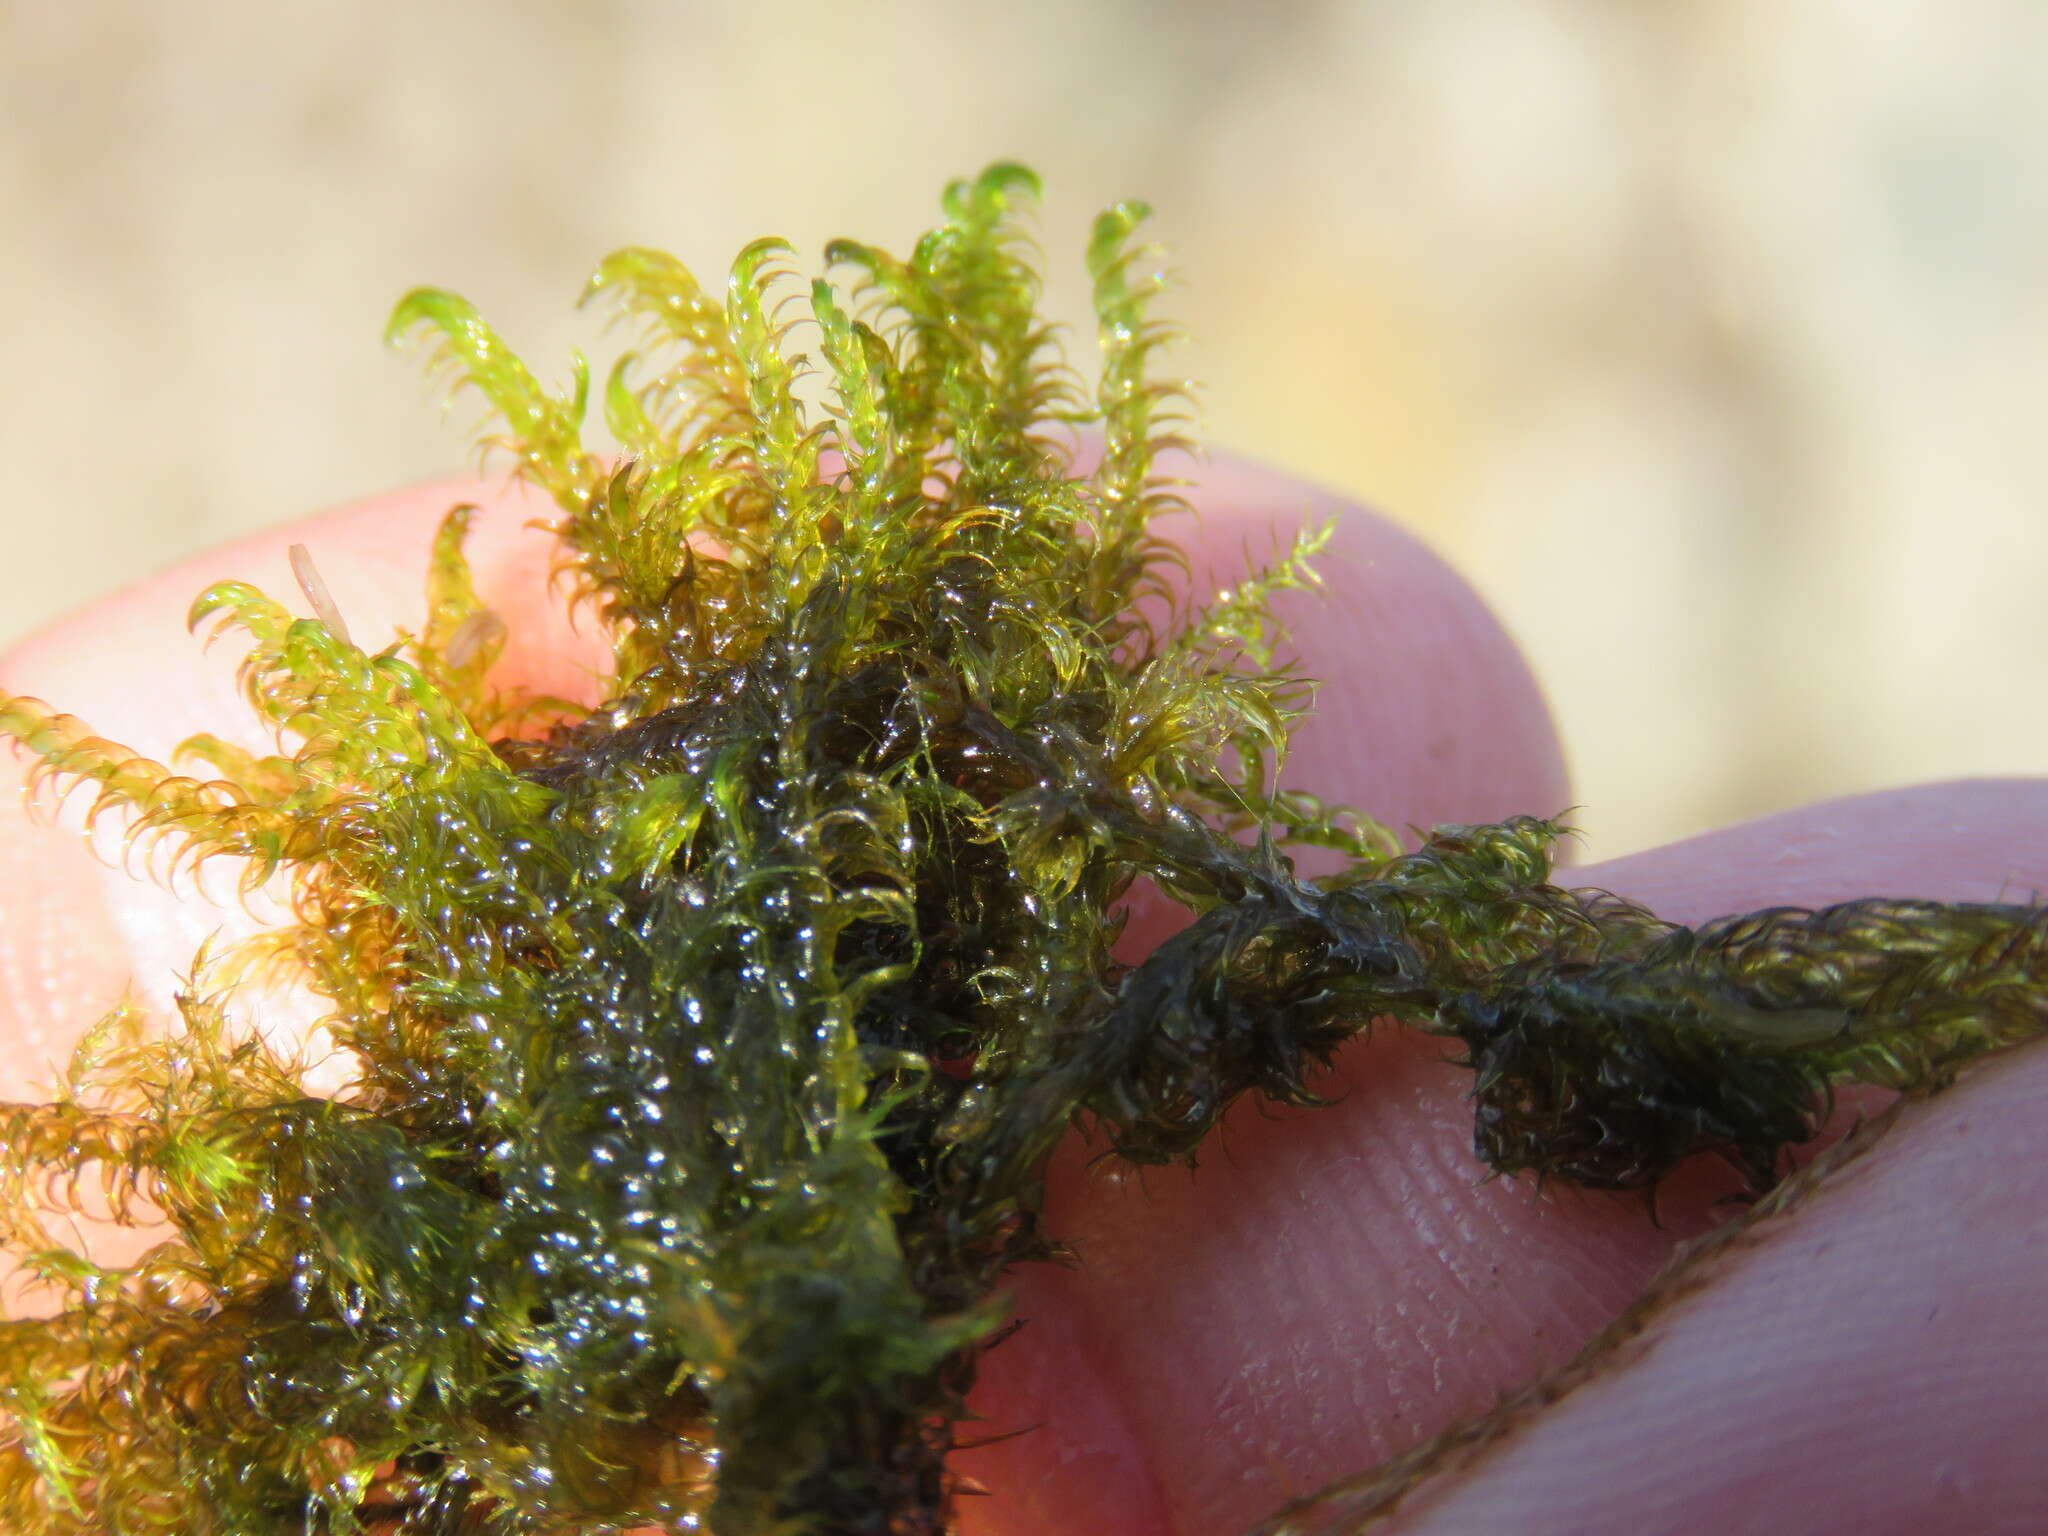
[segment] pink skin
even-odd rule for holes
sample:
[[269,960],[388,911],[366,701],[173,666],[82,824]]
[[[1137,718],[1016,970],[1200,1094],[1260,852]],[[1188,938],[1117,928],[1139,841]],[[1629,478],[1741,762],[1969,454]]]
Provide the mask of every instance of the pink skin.
[[[1076,1268],[1019,1273],[1013,1291],[1026,1328],[987,1359],[970,1434],[1039,1426],[958,1458],[992,1496],[964,1501],[968,1536],[1219,1536],[1244,1529],[1286,1500],[1414,1445],[1571,1354],[1643,1288],[1681,1240],[1714,1224],[1728,1180],[1709,1166],[1685,1170],[1660,1199],[1661,1229],[1636,1198],[1486,1181],[1471,1157],[1462,1079],[1434,1042],[1389,1030],[1346,1051],[1329,1077],[1334,1107],[1310,1111],[1240,1105],[1198,1168],[1121,1172],[1072,1144],[1054,1172],[1049,1223],[1081,1256]],[[1400,1527],[1425,1531],[2020,1530],[2048,1504],[2040,1415],[2048,1336],[2035,1301],[2048,1268],[2040,1103],[2048,1052],[2028,1051],[1988,1066],[1906,1119],[1876,1150],[1717,1269],[1713,1283],[1669,1308],[1625,1360],[1532,1420],[1469,1470],[1418,1491]],[[1328,679],[1288,780],[1356,801],[1399,826],[1562,810],[1569,798],[1548,714],[1520,658],[1467,587],[1405,533],[1352,509],[1324,568],[1330,597],[1286,599],[1307,671]],[[417,621],[428,536],[452,500],[486,503],[472,542],[481,587],[516,636],[503,676],[556,693],[588,694],[601,648],[563,623],[544,591],[549,541],[519,524],[545,509],[503,486],[445,481],[300,523],[189,562],[30,639],[0,660],[0,686],[48,698],[150,756],[200,728],[252,739],[225,654],[204,658],[178,631],[197,589],[230,575],[291,596],[286,546],[305,542],[359,640]],[[1929,786],[1818,806],[1572,873],[1687,920],[1779,902],[1816,903],[1874,894],[2013,901],[2048,886],[2048,784],[2012,781]],[[200,892],[170,895],[94,863],[73,831],[30,823],[7,795],[0,809],[0,1094],[30,1093],[81,1028],[134,979],[151,1002],[209,932],[251,920]],[[1328,498],[1240,466],[1207,473],[1186,544],[1207,586]],[[1141,906],[1133,938],[1157,937],[1167,915]]]

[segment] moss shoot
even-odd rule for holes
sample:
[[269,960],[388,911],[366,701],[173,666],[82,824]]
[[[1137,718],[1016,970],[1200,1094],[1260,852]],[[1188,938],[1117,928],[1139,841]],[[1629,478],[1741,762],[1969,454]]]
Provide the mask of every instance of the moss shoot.
[[[45,1293],[46,1315],[0,1323],[0,1525],[20,1536],[556,1536],[633,1530],[937,1536],[952,1520],[948,1454],[979,1355],[1003,1325],[1000,1277],[1057,1249],[1039,1214],[1047,1154],[1080,1121],[1131,1160],[1187,1158],[1240,1094],[1311,1104],[1317,1066],[1377,1019],[1449,1036],[1472,1068],[1477,1151],[1490,1165],[1611,1187],[1649,1186],[1688,1156],[1718,1153],[1764,1190],[1844,1081],[1923,1091],[2048,1021],[2048,927],[2039,908],[1875,902],[1676,928],[1613,896],[1551,885],[1552,820],[1440,828],[1412,852],[1372,820],[1274,785],[1309,682],[1277,660],[1270,594],[1311,582],[1318,531],[1207,609],[1184,602],[1153,518],[1178,502],[1155,466],[1175,436],[1177,390],[1154,380],[1156,266],[1133,203],[1103,213],[1088,248],[1103,361],[1092,393],[1055,353],[1019,211],[1037,190],[1028,171],[1002,164],[946,190],[943,221],[904,258],[838,241],[802,312],[780,242],[748,246],[715,296],[669,255],[629,248],[601,263],[586,293],[644,334],[598,392],[616,452],[585,446],[587,374],[549,394],[463,299],[422,289],[393,318],[493,407],[520,473],[552,496],[573,597],[609,635],[613,664],[592,709],[493,687],[505,627],[471,588],[460,507],[441,525],[419,632],[368,652],[309,583],[316,619],[234,582],[201,594],[192,619],[245,633],[244,693],[280,743],[269,757],[196,738],[175,769],[144,760],[32,700],[0,697],[0,730],[143,837],[291,888],[295,920],[262,943],[310,979],[354,1076],[331,1097],[195,986],[168,1035],[116,1015],[90,1032],[54,1102],[0,1105],[0,1232]],[[1134,967],[1112,957],[1119,897],[1142,879],[1186,906],[1190,925]],[[163,1239],[131,1265],[100,1267],[62,1240],[70,1213],[104,1200]],[[1286,850],[1304,842],[1343,851],[1343,874],[1301,879]],[[1077,468],[1075,427],[1100,435],[1100,460]]]

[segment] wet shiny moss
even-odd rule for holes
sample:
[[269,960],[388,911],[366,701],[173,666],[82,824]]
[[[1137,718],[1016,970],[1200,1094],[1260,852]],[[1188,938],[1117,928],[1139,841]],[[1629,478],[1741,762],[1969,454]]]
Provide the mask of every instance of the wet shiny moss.
[[[468,581],[460,507],[441,528],[420,632],[379,652],[234,582],[202,594],[193,618],[246,633],[245,694],[282,743],[269,758],[198,739],[188,775],[142,760],[31,700],[0,700],[0,729],[147,839],[292,883],[298,921],[265,943],[312,978],[356,1077],[331,1099],[197,995],[169,1039],[110,1018],[86,1041],[64,1099],[0,1107],[6,1236],[55,1293],[56,1314],[0,1330],[0,1521],[24,1536],[401,1531],[411,1536],[625,1530],[942,1532],[952,1503],[946,1456],[978,1353],[1001,1326],[1000,1275],[1055,1251],[1039,1215],[1046,1155],[1079,1118],[1135,1160],[1187,1157],[1239,1094],[1310,1104],[1317,1065],[1378,1018],[1457,1039],[1474,1067],[1478,1149],[1497,1166],[1613,1186],[1651,1185],[1685,1156],[1719,1152],[1763,1188],[1843,1080],[1935,1088],[1969,1057],[2042,1029],[2048,961],[2038,909],[1877,903],[1676,929],[1613,897],[1550,885],[1551,821],[1441,829],[1413,853],[1368,818],[1272,786],[1309,684],[1277,660],[1270,594],[1311,583],[1319,530],[1205,611],[1180,603],[1154,517],[1177,502],[1155,459],[1174,445],[1176,391],[1152,378],[1157,280],[1133,204],[1103,214],[1089,248],[1104,361],[1092,396],[1051,349],[1017,207],[1037,191],[1029,172],[999,165],[946,191],[943,222],[904,259],[842,241],[796,321],[782,245],[750,245],[716,297],[668,255],[628,249],[605,260],[589,287],[644,337],[598,391],[618,455],[584,444],[589,377],[550,395],[461,298],[422,289],[393,318],[492,404],[521,473],[554,497],[574,596],[606,626],[615,664],[595,709],[500,692],[489,675],[506,633]],[[170,1235],[132,1267],[98,1269],[59,1240],[83,1169],[124,1208],[167,1211]],[[1143,878],[1187,905],[1191,925],[1133,969],[1112,958],[1118,897]],[[1307,842],[1349,854],[1342,876],[1299,879],[1285,849]],[[1101,434],[1100,462],[1078,471],[1068,453],[1076,423]]]

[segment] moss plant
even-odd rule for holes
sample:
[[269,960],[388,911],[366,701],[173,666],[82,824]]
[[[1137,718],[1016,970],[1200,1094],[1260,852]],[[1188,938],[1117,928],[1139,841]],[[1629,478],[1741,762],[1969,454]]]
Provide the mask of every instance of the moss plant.
[[[1763,1190],[1843,1081],[1933,1090],[1971,1056],[2039,1031],[2048,1017],[2048,933],[2036,908],[1873,902],[1676,928],[1615,897],[1549,884],[1552,820],[1441,828],[1408,854],[1376,823],[1273,785],[1308,683],[1276,660],[1269,594],[1309,582],[1318,533],[1206,610],[1181,605],[1152,518],[1175,500],[1153,465],[1173,437],[1173,392],[1147,373],[1164,333],[1136,204],[1102,214],[1088,249],[1104,362],[1092,398],[1053,353],[1017,208],[1036,184],[1014,165],[949,188],[942,222],[905,260],[847,241],[828,249],[851,292],[814,282],[797,357],[782,244],[748,246],[716,298],[671,257],[635,248],[606,259],[588,292],[645,330],[650,356],[621,358],[601,392],[618,455],[584,446],[586,376],[550,395],[461,298],[416,291],[393,319],[491,402],[521,473],[553,496],[573,593],[609,634],[615,663],[594,709],[504,694],[489,679],[505,631],[469,585],[461,508],[441,528],[420,632],[377,652],[236,582],[203,593],[192,618],[246,632],[245,694],[282,743],[271,757],[195,739],[189,775],[143,760],[29,699],[0,699],[0,722],[43,766],[189,858],[238,861],[249,884],[288,877],[297,919],[265,943],[311,978],[355,1077],[330,1098],[196,989],[167,1038],[115,1016],[91,1033],[55,1102],[0,1106],[5,1234],[52,1294],[50,1316],[0,1324],[0,1525],[21,1536],[682,1532],[940,1533],[950,1522],[949,1445],[978,1356],[1003,1324],[999,1277],[1056,1250],[1039,1217],[1046,1156],[1079,1119],[1137,1161],[1187,1157],[1239,1094],[1309,1104],[1317,1064],[1378,1018],[1454,1038],[1472,1067],[1478,1153],[1492,1165],[1608,1186],[1648,1186],[1689,1155],[1718,1152]],[[92,1185],[125,1213],[164,1213],[164,1241],[126,1268],[100,1268],[49,1235]],[[1142,878],[1186,905],[1192,923],[1134,968],[1112,958],[1118,896]],[[1343,874],[1303,880],[1285,850],[1306,842],[1344,851]],[[1104,452],[1084,473],[1068,457],[1073,424],[1093,424]]]

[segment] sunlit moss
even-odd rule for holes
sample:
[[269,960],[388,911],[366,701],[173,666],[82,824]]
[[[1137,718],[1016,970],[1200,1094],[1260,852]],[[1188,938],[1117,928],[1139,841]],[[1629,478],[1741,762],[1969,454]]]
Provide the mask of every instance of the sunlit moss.
[[[1497,1165],[1618,1186],[1650,1184],[1691,1153],[1720,1151],[1761,1188],[1844,1079],[1935,1087],[1969,1056],[2042,1027],[2044,944],[2033,908],[1871,904],[1677,930],[1614,898],[1549,885],[1550,821],[1440,830],[1416,853],[1368,819],[1274,785],[1308,682],[1279,661],[1270,594],[1311,584],[1321,528],[1204,611],[1175,600],[1174,555],[1151,524],[1178,501],[1156,462],[1175,437],[1175,390],[1153,379],[1155,267],[1132,204],[1102,215],[1089,248],[1104,359],[1093,398],[1052,349],[1017,205],[1037,190],[1029,172],[999,165],[946,191],[943,222],[904,259],[845,241],[827,253],[854,281],[788,305],[785,247],[750,245],[718,300],[668,255],[627,249],[603,261],[588,288],[645,338],[599,391],[618,454],[583,442],[588,373],[554,396],[454,294],[420,290],[393,317],[493,406],[520,473],[555,498],[572,599],[605,628],[614,661],[595,709],[496,690],[489,673],[507,634],[469,582],[458,507],[435,542],[423,627],[377,653],[237,582],[203,593],[192,618],[246,633],[245,695],[282,744],[263,758],[202,737],[183,750],[202,778],[145,761],[28,699],[0,700],[0,730],[180,859],[237,861],[249,886],[288,875],[297,921],[261,942],[310,978],[355,1077],[332,1098],[198,994],[168,1039],[118,1015],[90,1034],[58,1102],[1,1106],[3,1233],[54,1295],[55,1314],[0,1331],[0,1523],[23,1536],[620,1531],[941,1532],[952,1504],[946,1456],[1006,1268],[1053,1252],[1039,1215],[1046,1154],[1080,1117],[1137,1160],[1186,1157],[1241,1092],[1306,1103],[1316,1065],[1378,1017],[1459,1038],[1475,1066],[1479,1150]],[[120,1213],[166,1213],[170,1235],[132,1266],[99,1268],[53,1237],[64,1213],[102,1191]],[[1112,959],[1116,900],[1140,877],[1187,905],[1193,924],[1134,969]],[[1290,842],[1340,849],[1350,869],[1314,883],[1293,874]],[[1085,423],[1103,446],[1086,471],[1069,456]]]

